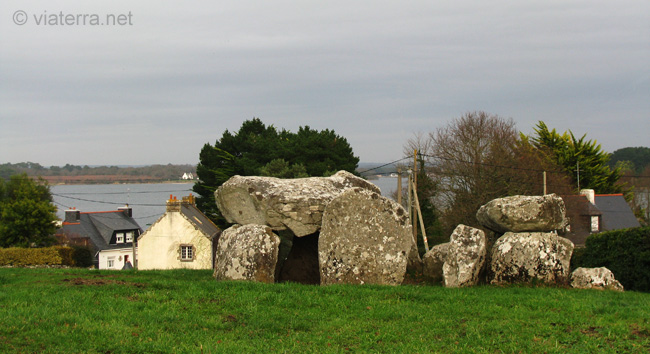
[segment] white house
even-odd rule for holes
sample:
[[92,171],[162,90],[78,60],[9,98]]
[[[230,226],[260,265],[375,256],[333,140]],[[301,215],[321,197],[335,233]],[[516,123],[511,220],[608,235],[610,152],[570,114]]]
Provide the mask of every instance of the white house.
[[133,241],[140,235],[141,229],[132,216],[132,209],[128,205],[112,211],[84,212],[74,209],[65,210],[65,219],[57,233],[58,237],[69,241],[74,244],[87,246],[95,256],[93,264],[100,269],[121,269],[128,263],[132,265],[134,249]]
[[189,197],[183,197],[180,201],[173,197],[168,200],[166,212],[137,239],[138,251],[138,269],[142,270],[153,269],[174,269],[178,268],[199,269],[212,269],[216,243],[220,234],[220,229],[195,206],[194,197],[190,195]]

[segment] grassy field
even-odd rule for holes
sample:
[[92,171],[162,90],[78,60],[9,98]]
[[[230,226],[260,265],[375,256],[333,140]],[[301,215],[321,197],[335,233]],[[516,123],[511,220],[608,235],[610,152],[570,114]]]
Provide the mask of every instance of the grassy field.
[[243,282],[216,282],[209,271],[165,271],[115,272],[79,269],[4,269],[0,270],[0,353],[281,353],[343,353],[347,352],[412,353],[649,353],[650,349],[650,294],[633,292],[591,291],[559,288],[522,286],[504,287],[482,286],[464,289],[448,289],[437,286],[331,286],[325,287],[290,284],[269,285]]

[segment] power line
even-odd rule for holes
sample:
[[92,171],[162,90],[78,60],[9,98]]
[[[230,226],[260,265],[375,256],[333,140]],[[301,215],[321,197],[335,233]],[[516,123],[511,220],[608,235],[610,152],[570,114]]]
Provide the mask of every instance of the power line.
[[557,170],[553,170],[537,169],[509,166],[492,164],[488,163],[480,162],[469,161],[443,157],[424,154],[420,154],[422,156],[442,160],[461,163],[490,167],[507,169],[527,171],[540,172],[544,172],[544,171],[552,173],[564,173],[567,171]]
[[146,219],[159,216],[165,214],[163,213],[158,213],[151,215],[147,216],[137,217],[132,217],[137,220],[142,219]]
[[68,206],[55,201],[52,201],[53,203],[66,208],[69,209],[73,207],[69,206]]
[[[565,173],[570,172],[563,170],[550,170],[529,168],[525,168],[521,167],[492,164],[481,162],[476,162],[443,157],[424,154],[419,154],[422,156],[446,161],[462,163],[483,166],[488,167],[508,169],[517,170],[538,172],[557,173]],[[619,178],[650,178],[650,175],[637,175],[635,176],[622,176]]]
[[[121,202],[111,202],[95,200],[67,196],[54,193],[51,194],[53,195],[64,198],[82,201],[89,202],[105,204],[116,205],[122,205],[127,204],[127,203]],[[166,206],[166,204],[144,204],[132,203],[128,203],[128,204],[132,206]]]
[[112,195],[126,194],[128,193],[133,194],[137,194],[160,193],[172,193],[179,192],[192,191],[192,189],[184,189],[183,190],[179,190],[157,191],[153,190],[149,191],[138,191],[116,192],[83,192],[63,193],[58,194],[60,195]]
[[398,160],[396,160],[392,162],[387,163],[383,165],[378,166],[373,168],[362,171],[362,172],[359,173],[362,174],[379,169],[384,167],[389,166],[402,161],[406,159],[410,159],[410,157],[405,157]]

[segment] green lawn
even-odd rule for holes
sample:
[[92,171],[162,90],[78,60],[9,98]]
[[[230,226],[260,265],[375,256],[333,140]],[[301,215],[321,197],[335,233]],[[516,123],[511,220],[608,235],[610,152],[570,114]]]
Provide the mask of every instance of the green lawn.
[[276,353],[329,353],[362,352],[411,353],[594,353],[650,353],[650,294],[634,292],[591,291],[559,288],[518,286],[504,287],[481,286],[463,289],[448,289],[437,286],[312,286],[293,284],[262,284],[242,282],[216,282],[209,271],[163,271],[115,272],[80,269],[17,269],[1,268],[0,273],[0,352],[5,353]]

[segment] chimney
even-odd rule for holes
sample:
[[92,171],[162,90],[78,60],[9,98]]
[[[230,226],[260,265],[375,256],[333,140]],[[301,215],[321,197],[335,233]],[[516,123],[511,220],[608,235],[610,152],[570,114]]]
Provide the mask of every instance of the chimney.
[[580,192],[580,194],[586,196],[590,203],[595,205],[595,191],[592,189],[582,189]]
[[73,208],[74,209],[71,209],[65,210],[65,215],[64,222],[69,223],[78,223],[80,220],[80,211]]
[[132,209],[127,203],[124,207],[119,207],[118,210],[123,212],[126,216],[131,217],[132,217],[133,214]]
[[181,203],[187,205],[195,205],[195,198],[190,192],[189,196],[186,197],[182,197],[182,199]]
[[170,199],[167,201],[166,206],[166,211],[169,212],[180,212],[181,210],[181,201],[177,200],[177,197],[174,196],[170,194]]

